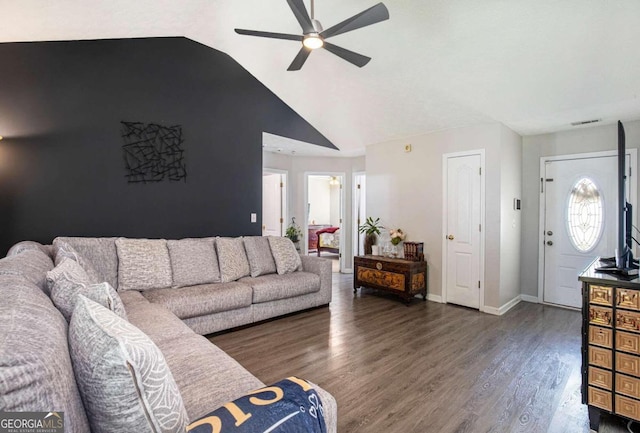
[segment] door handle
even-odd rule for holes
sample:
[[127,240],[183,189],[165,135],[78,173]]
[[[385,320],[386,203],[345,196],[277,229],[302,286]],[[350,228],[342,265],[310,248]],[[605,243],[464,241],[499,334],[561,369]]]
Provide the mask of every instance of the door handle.
[[548,246],[552,246],[553,245],[553,241],[548,241],[546,242]]
[[452,235],[448,235],[447,238],[449,240],[454,240],[454,236]]

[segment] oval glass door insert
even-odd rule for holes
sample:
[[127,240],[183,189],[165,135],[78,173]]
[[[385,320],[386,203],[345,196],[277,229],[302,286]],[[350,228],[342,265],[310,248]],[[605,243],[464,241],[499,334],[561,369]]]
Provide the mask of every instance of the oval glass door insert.
[[597,245],[604,228],[604,205],[602,196],[598,188],[591,179],[584,177],[577,182],[569,193],[567,208],[567,221],[569,238],[573,246],[580,252],[587,252],[593,249]]

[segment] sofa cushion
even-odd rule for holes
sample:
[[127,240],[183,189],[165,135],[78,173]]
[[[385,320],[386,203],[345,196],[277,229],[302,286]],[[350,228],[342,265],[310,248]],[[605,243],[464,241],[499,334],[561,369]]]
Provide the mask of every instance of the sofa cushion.
[[291,240],[285,237],[276,237],[270,236],[268,238],[273,256],[276,264],[278,274],[284,274],[293,272],[302,268],[300,256]]
[[76,377],[93,433],[138,432],[170,432],[185,431],[187,416],[180,393],[163,355],[156,345],[141,331],[108,310],[80,295],[69,328],[69,341]]
[[239,281],[252,287],[253,291],[253,296],[252,301],[254,304],[282,299],[289,298],[319,291],[320,287],[320,277],[316,274],[301,271],[283,275],[276,274],[264,275],[256,278],[246,277]]
[[250,267],[250,273],[251,277],[257,277],[261,275],[274,273],[277,271],[276,266],[269,243],[268,238],[259,236],[254,236],[250,237],[244,237],[244,244]]
[[[127,311],[129,322],[145,333],[154,343],[158,344],[166,340],[177,338],[182,338],[186,335],[190,335],[194,333],[185,323],[174,314],[162,305],[150,302],[143,297],[143,302],[136,302],[125,304]],[[139,294],[142,292],[126,291],[122,294],[127,294],[134,293]]]
[[216,240],[216,248],[217,250],[222,282],[228,282],[235,281],[242,277],[250,275],[250,269],[242,238],[228,238],[218,237]]
[[118,258],[118,290],[137,290],[141,291],[151,289],[172,287],[172,274],[170,258],[165,239],[137,239],[117,238],[116,243]]
[[2,296],[0,304],[0,410],[11,412],[36,411],[51,411],[64,412],[66,433],[85,433],[89,431],[89,427],[75,379],[69,352],[67,338],[67,323],[64,318],[41,289],[24,277],[15,275],[0,275],[0,285]]
[[91,262],[87,260],[68,243],[60,239],[55,239],[53,244],[54,262],[57,267],[60,264],[64,258],[69,258],[77,262],[86,272],[91,283],[99,283],[104,281],[99,274]]
[[235,360],[204,337],[191,333],[190,335],[165,341],[158,344],[172,372],[182,396],[190,421],[199,418],[211,411],[211,409],[238,398],[250,390],[261,388],[264,384],[244,368]]
[[79,255],[93,266],[99,275],[98,282],[107,281],[114,289],[118,290],[118,259],[115,242],[115,237],[94,238],[84,237],[58,237],[53,241],[64,241],[74,248]]
[[252,295],[252,288],[239,282],[219,283],[185,287],[178,289],[173,288],[149,290],[142,293],[150,302],[157,303],[165,307],[181,319],[245,307],[251,305]]
[[180,287],[219,282],[220,280],[220,274],[217,255],[215,250],[214,239],[209,238],[205,239],[195,239],[167,240],[167,246],[169,251],[173,277],[173,287]]
[[30,249],[22,251],[18,254],[0,260],[0,275],[17,275],[22,276],[39,287],[45,294],[50,295],[49,289],[46,283],[46,273],[53,268],[53,262],[49,256],[37,249]]

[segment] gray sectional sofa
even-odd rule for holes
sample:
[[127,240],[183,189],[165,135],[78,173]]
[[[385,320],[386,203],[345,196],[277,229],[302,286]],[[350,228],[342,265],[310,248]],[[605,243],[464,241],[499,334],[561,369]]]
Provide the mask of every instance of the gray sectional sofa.
[[[331,300],[331,265],[327,260],[304,256],[295,271],[284,273],[270,272],[274,266],[265,258],[264,241],[259,239],[260,248],[247,248],[248,261],[253,260],[247,276],[246,265],[238,266],[235,258],[216,248],[219,276],[206,271],[201,275],[204,254],[193,257],[184,254],[191,244],[174,241],[174,250],[167,246],[170,269],[167,275],[167,256],[157,242],[151,242],[148,254],[144,243],[113,238],[82,238],[67,237],[55,239],[54,246],[27,241],[15,245],[0,263],[0,411],[50,411],[65,412],[65,432],[89,433],[91,422],[76,381],[67,338],[70,326],[51,299],[47,276],[65,254],[64,245],[71,246],[93,280],[107,282],[114,288],[125,309],[127,321],[143,332],[161,351],[180,392],[190,422],[251,391],[263,387],[263,383],[202,335],[256,322],[296,311],[329,304]],[[322,401],[328,433],[337,432],[337,407],[334,397],[319,387],[315,388]],[[238,241],[207,238],[207,241],[233,244],[238,253]],[[213,281],[205,284],[182,285],[199,281],[198,277]],[[225,266],[225,259],[234,262],[232,267]],[[144,290],[137,290],[136,285],[146,286]],[[202,240],[192,240],[202,247]]]

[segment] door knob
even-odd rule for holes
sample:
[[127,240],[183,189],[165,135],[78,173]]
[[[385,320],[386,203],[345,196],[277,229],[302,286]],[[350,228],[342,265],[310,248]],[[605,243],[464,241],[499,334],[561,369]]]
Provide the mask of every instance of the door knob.
[[454,240],[454,236],[453,235],[449,235],[448,234],[447,239],[452,240]]
[[547,231],[547,235],[550,236],[554,235],[553,234],[553,232],[551,231]]
[[553,245],[553,241],[547,241],[547,243],[546,241],[547,245],[552,246]]

